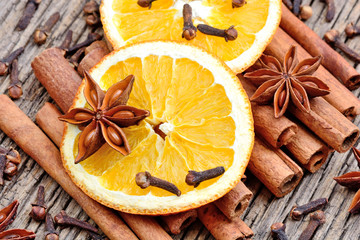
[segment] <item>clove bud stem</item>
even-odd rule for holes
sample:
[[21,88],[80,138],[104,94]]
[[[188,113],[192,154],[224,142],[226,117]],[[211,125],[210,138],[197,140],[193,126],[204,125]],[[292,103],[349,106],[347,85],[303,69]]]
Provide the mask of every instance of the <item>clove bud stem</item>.
[[17,165],[21,163],[21,157],[19,153],[19,152],[12,148],[8,149],[2,146],[0,146],[0,154],[2,154],[6,155],[6,159],[11,162]]
[[36,44],[41,45],[45,43],[47,38],[50,33],[51,30],[57,22],[59,20],[60,16],[59,12],[55,12],[57,13],[52,14],[46,22],[43,27],[36,30],[34,34],[34,41]]
[[328,203],[328,199],[326,198],[322,198],[315,200],[303,205],[299,206],[294,206],[291,211],[290,213],[290,217],[294,220],[300,220],[302,216],[303,216],[309,213],[313,212],[322,208]]
[[190,5],[188,4],[184,4],[183,9],[183,15],[184,25],[183,29],[182,38],[185,38],[186,40],[190,40],[196,37],[197,28],[193,25],[192,18],[192,9]]
[[80,60],[84,57],[85,53],[85,48],[87,47],[83,47],[79,49],[70,57],[69,62],[76,68],[78,67]]
[[350,22],[352,23],[350,23],[346,26],[345,31],[346,35],[351,38],[355,36],[360,34],[360,26],[355,26],[354,23]]
[[186,176],[186,178],[185,182],[189,185],[196,187],[202,182],[206,180],[208,180],[217,177],[221,175],[225,172],[225,168],[221,166],[219,167],[218,167],[200,172],[195,172],[197,171],[190,170]]
[[45,236],[45,240],[59,240],[59,232],[55,230],[54,222],[53,221],[52,216],[48,213],[47,215],[46,213],[45,225],[46,231]]
[[8,55],[7,57],[0,61],[0,76],[4,75],[8,73],[9,67],[15,58],[16,59],[24,50],[24,48],[22,47],[20,47]]
[[4,184],[4,180],[3,175],[4,177],[4,171],[6,163],[6,156],[3,154],[1,154],[0,157],[0,186]]
[[153,2],[157,0],[138,0],[137,4],[141,7],[145,7],[143,8],[149,7],[147,8],[151,9],[152,3]]
[[41,2],[41,0],[28,0],[24,11],[22,16],[19,21],[16,27],[16,30],[21,31],[25,29],[26,29],[39,5]]
[[272,235],[274,239],[281,240],[288,240],[288,238],[285,232],[286,225],[282,223],[278,222],[271,225],[271,235]]
[[35,203],[32,203],[32,209],[29,215],[35,220],[37,221],[41,221],[45,219],[46,215],[46,211],[44,186],[39,186]]
[[86,15],[86,24],[90,26],[95,26],[99,24],[100,23],[99,10],[99,5],[95,2],[97,1],[92,0],[91,1],[86,3],[83,9],[84,13],[88,15],[87,17]]
[[143,189],[148,188],[146,187],[152,186],[160,188],[179,196],[181,195],[181,191],[173,184],[167,181],[151,176],[152,175],[148,172],[147,171],[143,172],[140,172],[136,174],[135,180],[137,185]]
[[329,31],[324,35],[324,37],[325,41],[330,44],[338,48],[342,51],[352,59],[357,62],[360,62],[360,54],[357,53],[351,49],[344,43],[340,40],[339,33],[337,30],[333,29]]
[[10,78],[11,82],[9,88],[8,86],[9,96],[13,99],[17,99],[21,97],[23,93],[22,90],[22,88],[20,82],[18,78],[18,62],[16,58],[12,63],[11,66]]
[[67,50],[67,55],[69,55],[73,54],[80,49],[80,48],[85,47],[89,45],[95,41],[100,40],[101,38],[101,36],[99,34],[95,33],[89,33],[87,39],[84,41],[75,45]]
[[326,220],[324,212],[320,210],[319,210],[311,214],[310,215],[310,221],[308,225],[304,230],[300,236],[298,240],[310,240],[318,227],[324,223],[325,223]]
[[71,45],[73,32],[70,30],[69,30],[66,35],[65,38],[62,43],[59,47],[60,49],[65,50],[69,48],[70,46]]
[[75,226],[80,228],[83,229],[97,233],[98,231],[95,227],[88,223],[77,219],[72,217],[68,216],[64,210],[61,211],[61,212],[54,217],[55,222],[59,225],[67,227],[68,226]]
[[331,22],[333,19],[335,15],[335,5],[334,0],[322,0],[322,2],[325,2],[327,6],[326,20],[327,22]]
[[283,0],[283,2],[287,7],[288,9],[292,10],[293,9],[293,5],[292,0]]
[[228,41],[232,41],[236,39],[238,35],[237,30],[233,27],[235,26],[231,26],[227,29],[221,29],[215,28],[205,24],[199,24],[197,27],[198,30],[203,33],[209,35],[215,36],[224,37],[226,42]]
[[293,13],[297,16],[298,16],[300,12],[300,8],[301,2],[303,0],[294,0],[293,3],[293,9],[292,7]]

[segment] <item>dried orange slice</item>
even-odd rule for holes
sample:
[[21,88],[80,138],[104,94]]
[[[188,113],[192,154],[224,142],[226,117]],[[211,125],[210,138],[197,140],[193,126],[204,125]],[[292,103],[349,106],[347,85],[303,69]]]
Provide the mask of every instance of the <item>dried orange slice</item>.
[[[135,0],[131,1],[127,0],[103,0],[101,7],[101,17],[106,37],[115,49],[128,44],[148,40],[168,40],[185,41],[205,49],[216,55],[228,64],[228,66],[236,72],[241,72],[251,66],[262,53],[267,45],[272,39],[279,24],[281,16],[281,0],[247,0],[245,5],[239,8],[232,8],[232,0],[159,0],[152,2],[151,9],[140,7]],[[237,40],[225,42],[224,38],[214,36],[206,35],[197,30],[197,37],[189,41],[182,38],[183,26],[183,5],[188,2],[192,9],[194,26],[201,24],[207,24],[220,29],[226,29],[233,25],[238,33]]]
[[[199,48],[190,45],[172,42],[155,41],[130,45],[112,52],[91,70],[90,74],[104,91],[131,73],[135,76],[134,86],[127,104],[135,107],[149,110],[152,114],[138,125],[123,129],[131,146],[131,153],[125,156],[105,144],[95,154],[78,164],[73,164],[78,151],[78,138],[80,131],[77,126],[66,124],[61,150],[64,165],[74,182],[91,197],[105,205],[125,212],[141,214],[168,214],[194,208],[215,200],[225,194],[237,184],[244,172],[252,150],[254,136],[253,123],[249,101],[235,74],[219,59]],[[180,197],[154,186],[142,190],[135,182],[136,173],[147,171],[154,176],[168,181],[176,185],[182,193]],[[223,165],[226,170],[224,174],[216,178],[203,182],[196,188],[186,184],[185,178],[189,170],[203,171]],[[86,101],[83,93],[84,85],[82,83],[74,101],[73,107],[86,107]],[[154,129],[157,125],[166,136],[164,140]]]

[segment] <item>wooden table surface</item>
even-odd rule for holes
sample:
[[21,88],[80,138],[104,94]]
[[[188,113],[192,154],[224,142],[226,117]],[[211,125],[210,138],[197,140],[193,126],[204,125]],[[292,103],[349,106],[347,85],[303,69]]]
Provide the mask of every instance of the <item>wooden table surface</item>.
[[[321,197],[327,197],[330,201],[325,210],[327,220],[325,224],[319,228],[313,239],[327,239],[331,240],[342,239],[347,240],[360,239],[360,215],[351,215],[346,211],[355,193],[337,185],[332,178],[346,172],[359,170],[351,152],[340,154],[336,152],[330,156],[328,160],[317,173],[313,174],[306,172],[298,187],[291,193],[280,199],[275,198],[258,180],[248,173],[247,186],[253,191],[254,195],[249,207],[242,217],[255,233],[254,240],[271,239],[269,232],[271,224],[275,222],[283,222],[287,224],[286,231],[291,239],[296,239],[308,223],[310,217],[306,217],[301,221],[292,221],[287,215],[294,204],[302,204]],[[47,48],[60,45],[66,33],[70,28],[74,32],[73,41],[83,41],[90,30],[85,24],[84,17],[82,10],[85,0],[59,0],[55,1],[43,0],[26,30],[20,32],[15,30],[18,19],[22,16],[26,0],[1,0],[0,9],[0,59],[19,47],[24,46],[25,50],[19,59],[19,77],[22,83],[24,93],[22,97],[14,102],[33,120],[36,113],[45,102],[52,101],[44,88],[34,76],[30,64],[34,57]],[[5,185],[0,187],[0,209],[16,199],[21,200],[16,220],[11,224],[11,228],[25,228],[35,231],[38,239],[44,239],[44,224],[33,221],[28,214],[31,208],[30,203],[34,201],[38,185],[44,185],[46,190],[46,200],[49,212],[54,215],[63,209],[71,216],[94,223],[71,197],[33,160],[21,151],[4,133],[0,133],[1,145],[8,147],[15,147],[21,154],[23,161],[19,167],[19,173],[10,181],[5,181]],[[336,10],[336,15],[333,21],[328,24],[325,20],[326,7],[324,3],[319,0],[303,0],[303,4],[311,4],[313,11],[313,16],[305,23],[321,36],[332,27],[341,32],[341,39],[347,43],[354,51],[360,52],[360,36],[352,39],[347,39],[343,31],[347,23],[351,21],[360,24],[360,0],[335,0]],[[60,11],[61,17],[59,23],[55,26],[46,43],[40,47],[34,44],[32,36],[35,29],[39,27],[55,11]],[[172,237],[176,239],[214,239],[198,220],[180,234]],[[74,228],[61,229],[60,239],[87,239],[87,233]],[[9,85],[9,76],[0,77],[0,93],[6,93]],[[360,72],[360,66],[349,60]],[[355,124],[360,125],[360,117],[355,119]],[[360,90],[355,90],[354,94],[359,95]]]

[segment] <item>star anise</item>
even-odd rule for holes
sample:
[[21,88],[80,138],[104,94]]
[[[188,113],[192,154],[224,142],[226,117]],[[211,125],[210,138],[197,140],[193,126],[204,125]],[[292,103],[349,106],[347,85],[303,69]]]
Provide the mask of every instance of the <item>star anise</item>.
[[106,142],[114,149],[125,155],[130,154],[130,147],[124,133],[121,128],[137,124],[146,117],[150,115],[149,111],[140,109],[126,105],[135,79],[131,74],[121,81],[111,86],[105,93],[92,78],[89,73],[85,71],[85,84],[84,93],[87,103],[91,106],[92,110],[87,108],[75,108],[71,110],[59,119],[68,123],[78,125],[85,127],[80,136],[78,146],[79,151],[74,163],[79,163],[93,154]]
[[321,80],[311,75],[317,70],[321,62],[321,57],[319,56],[303,60],[299,63],[297,58],[296,47],[292,46],[285,55],[284,60],[282,65],[274,56],[263,55],[260,61],[263,67],[263,68],[245,74],[244,76],[251,81],[254,85],[259,86],[253,95],[250,100],[261,104],[265,104],[273,101],[275,118],[279,118],[284,114],[288,106],[290,100],[298,108],[303,111],[308,112],[310,109],[309,97],[323,96],[329,93],[329,87]]

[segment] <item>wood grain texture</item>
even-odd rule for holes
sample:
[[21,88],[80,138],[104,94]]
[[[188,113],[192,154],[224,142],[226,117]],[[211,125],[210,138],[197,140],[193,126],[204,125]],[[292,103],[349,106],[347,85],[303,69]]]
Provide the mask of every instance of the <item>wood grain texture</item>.
[[[349,215],[347,209],[355,193],[337,185],[332,178],[347,172],[359,170],[352,153],[347,152],[342,154],[336,153],[331,154],[328,160],[317,173],[313,174],[306,172],[300,183],[293,192],[280,199],[275,198],[255,177],[246,172],[248,179],[245,183],[254,194],[249,207],[242,216],[244,220],[252,229],[255,233],[254,240],[271,239],[269,232],[271,224],[277,221],[287,223],[286,231],[291,239],[296,239],[307,225],[309,220],[308,216],[301,221],[294,221],[287,217],[293,205],[299,205],[321,197],[329,197],[329,203],[325,210],[327,222],[319,228],[313,239],[360,239],[360,215]],[[60,45],[69,29],[73,31],[73,42],[84,41],[91,29],[86,27],[82,10],[85,0],[43,0],[27,28],[20,32],[15,30],[16,25],[21,16],[26,3],[25,0],[1,1],[0,14],[0,59],[19,47],[24,46],[25,50],[19,59],[19,78],[23,85],[24,96],[14,102],[34,121],[35,115],[45,102],[52,101],[44,88],[33,75],[30,63],[34,57],[47,48]],[[5,185],[0,188],[0,209],[16,199],[21,200],[16,220],[11,224],[11,228],[29,228],[37,233],[37,239],[44,239],[45,225],[31,220],[28,214],[31,208],[30,203],[34,201],[38,186],[44,184],[46,191],[46,200],[49,212],[54,215],[64,209],[71,216],[94,223],[68,194],[31,159],[25,154],[8,138],[1,131],[0,136],[1,145],[8,147],[15,147],[21,154],[23,160],[19,167],[19,173],[10,181],[5,181]],[[303,0],[303,4],[311,5],[313,9],[313,16],[305,22],[310,27],[321,37],[331,28],[341,31],[341,39],[355,51],[360,52],[360,36],[349,40],[344,33],[344,29],[347,23],[352,21],[356,24],[360,24],[360,0],[335,1],[336,9],[336,15],[332,22],[326,23],[325,18],[326,8],[323,2],[316,0]],[[55,11],[60,11],[61,18],[54,28],[46,43],[39,47],[33,42],[33,32]],[[198,219],[180,234],[172,237],[178,240],[210,240],[214,239]],[[61,230],[60,239],[88,239],[87,233],[75,228],[68,228]],[[7,93],[7,88],[9,84],[9,76],[0,77],[0,93]],[[359,72],[360,64],[356,64],[341,53]],[[356,117],[354,124],[360,127],[360,117]],[[357,97],[360,93],[360,89],[353,92]]]

